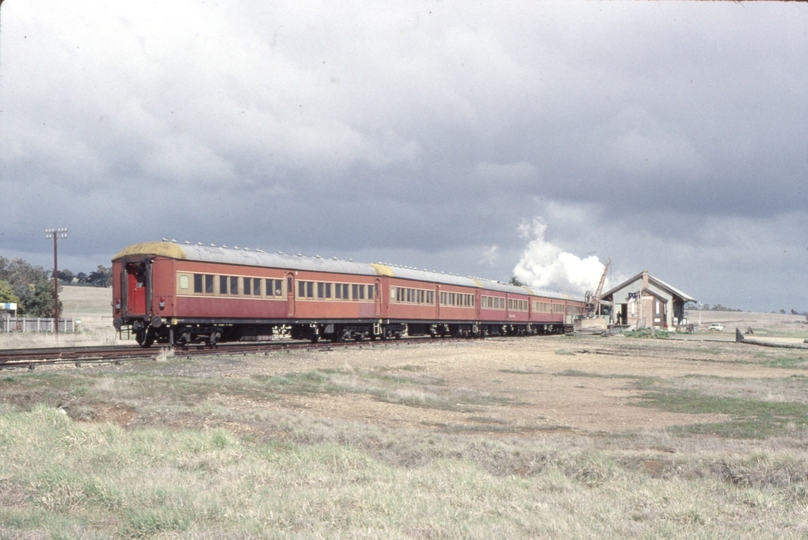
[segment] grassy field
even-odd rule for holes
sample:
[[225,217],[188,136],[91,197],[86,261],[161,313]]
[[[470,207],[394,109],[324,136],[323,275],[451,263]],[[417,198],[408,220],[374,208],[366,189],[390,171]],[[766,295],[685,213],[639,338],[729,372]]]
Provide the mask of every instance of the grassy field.
[[[103,366],[0,372],[0,538],[493,538],[685,537],[690,538],[800,538],[808,536],[808,350],[763,348],[711,340],[729,339],[736,326],[763,338],[803,338],[806,323],[796,316],[704,312],[702,322],[724,322],[724,334],[700,333],[682,340],[582,337],[562,337],[323,352],[299,352],[233,357],[216,355],[191,361],[164,353],[158,360]],[[66,316],[82,320],[78,334],[61,336],[60,344],[116,343],[109,313],[110,289],[67,287],[62,293]],[[0,347],[56,346],[51,335],[0,335]]]
[[0,538],[424,538],[802,538],[808,535],[808,350],[762,348],[732,343],[615,337],[552,337],[227,357],[218,355],[190,360],[166,354],[152,362],[0,372]]
[[0,334],[0,348],[14,348],[95,345],[120,344],[112,324],[112,314],[111,310],[112,288],[69,286],[62,286],[59,296],[63,306],[61,317],[74,319],[77,323],[77,330],[74,334],[61,332],[58,343],[52,333],[18,333]]

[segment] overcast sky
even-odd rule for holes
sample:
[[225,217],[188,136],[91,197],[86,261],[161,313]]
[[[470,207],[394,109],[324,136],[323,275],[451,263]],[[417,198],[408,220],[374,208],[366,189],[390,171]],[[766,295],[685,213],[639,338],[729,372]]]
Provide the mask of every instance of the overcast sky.
[[112,2],[105,0],[6,0],[0,13],[0,253],[52,268],[52,245],[44,237],[45,227],[68,227],[70,237],[60,244],[60,268],[89,272],[128,244],[164,238],[404,265],[503,280],[517,274],[536,285],[572,293],[595,288],[607,256],[613,258],[610,283],[645,270],[704,302],[751,310],[808,309],[808,5],[794,2],[516,2],[416,1],[412,2],[206,1]]

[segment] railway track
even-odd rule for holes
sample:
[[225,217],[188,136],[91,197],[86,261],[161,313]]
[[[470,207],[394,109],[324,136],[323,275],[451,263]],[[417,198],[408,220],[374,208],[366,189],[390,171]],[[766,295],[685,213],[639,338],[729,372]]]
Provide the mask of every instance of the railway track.
[[[242,355],[297,350],[317,350],[324,351],[360,347],[385,347],[406,344],[416,344],[437,341],[433,338],[423,338],[417,337],[391,341],[326,342],[313,343],[288,341],[222,344],[212,348],[205,346],[190,346],[186,349],[165,347],[143,348],[129,345],[119,346],[104,346],[0,350],[0,370],[26,368],[32,370],[38,367],[62,364],[74,364],[78,367],[83,364],[100,363],[117,363],[158,357],[172,351],[173,356]],[[441,338],[440,342],[460,341],[460,338]]]

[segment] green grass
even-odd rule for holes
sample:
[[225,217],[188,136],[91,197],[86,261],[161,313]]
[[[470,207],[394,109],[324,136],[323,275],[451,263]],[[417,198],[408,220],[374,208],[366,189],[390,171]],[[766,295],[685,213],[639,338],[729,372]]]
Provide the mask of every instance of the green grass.
[[773,358],[769,358],[761,362],[761,364],[767,367],[771,367],[791,369],[808,369],[808,357],[802,356],[778,356]]
[[651,377],[640,376],[628,374],[606,374],[589,372],[573,369],[569,369],[559,372],[553,373],[554,376],[592,378],[617,379],[635,380],[635,384],[641,386],[647,386],[655,379]]
[[526,374],[536,375],[534,374],[542,374],[542,371],[536,367],[524,366],[525,367],[505,368],[501,369],[498,371],[502,373],[517,374],[521,375]]
[[633,338],[642,338],[665,339],[669,339],[669,334],[667,331],[657,330],[650,328],[642,328],[640,329],[623,332],[622,335]]
[[679,428],[683,431],[702,434],[706,433],[728,437],[761,439],[778,435],[787,431],[804,431],[808,425],[808,404],[801,403],[768,401],[706,394],[687,390],[659,390],[645,393],[636,404],[640,406],[655,408],[671,412],[691,414],[720,414],[729,416],[730,420],[723,422],[694,424]]

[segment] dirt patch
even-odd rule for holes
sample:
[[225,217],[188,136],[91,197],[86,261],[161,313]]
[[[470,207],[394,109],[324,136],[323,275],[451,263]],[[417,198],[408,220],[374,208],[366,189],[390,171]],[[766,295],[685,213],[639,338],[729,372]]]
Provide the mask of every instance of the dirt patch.
[[[302,412],[313,417],[405,428],[428,429],[513,436],[565,431],[593,433],[614,432],[688,424],[727,421],[724,415],[674,413],[635,406],[644,392],[636,383],[641,380],[685,376],[762,378],[784,376],[780,370],[738,362],[738,355],[748,353],[747,348],[734,344],[704,346],[686,342],[640,342],[623,338],[583,338],[557,337],[441,343],[413,346],[379,346],[321,352],[313,351],[230,358],[207,357],[193,362],[165,363],[164,369],[176,374],[220,378],[229,380],[281,377],[291,374],[338,371],[346,376],[377,377],[437,381],[444,400],[439,407],[417,401],[393,402],[377,391],[350,388],[316,392],[279,392],[268,399],[247,396],[237,397],[217,396],[210,398],[226,409],[237,411],[269,410]],[[450,398],[461,395],[464,401],[453,404]]]
[[94,406],[92,410],[92,421],[99,422],[113,423],[122,427],[128,427],[132,425],[137,416],[137,411],[131,407],[123,405],[107,405],[102,403]]

